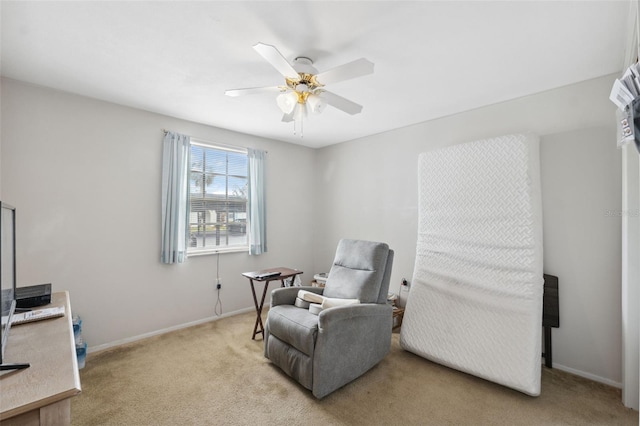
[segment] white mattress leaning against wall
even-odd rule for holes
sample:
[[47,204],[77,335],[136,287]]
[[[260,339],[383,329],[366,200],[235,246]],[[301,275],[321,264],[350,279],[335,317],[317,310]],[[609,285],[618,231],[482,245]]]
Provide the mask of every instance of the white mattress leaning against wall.
[[400,337],[402,348],[431,360],[515,389],[533,396],[539,395],[541,370],[541,324],[543,287],[542,212],[540,185],[539,138],[531,134],[515,134],[461,144],[419,155],[419,217],[415,269]]

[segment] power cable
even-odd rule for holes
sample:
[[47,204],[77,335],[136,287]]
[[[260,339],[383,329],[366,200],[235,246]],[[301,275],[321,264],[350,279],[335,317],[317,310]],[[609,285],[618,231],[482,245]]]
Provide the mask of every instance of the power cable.
[[219,317],[222,313],[222,304],[220,296],[221,286],[219,271],[219,258],[220,254],[218,251],[217,255],[216,272],[216,280],[217,300],[214,309],[215,314]]

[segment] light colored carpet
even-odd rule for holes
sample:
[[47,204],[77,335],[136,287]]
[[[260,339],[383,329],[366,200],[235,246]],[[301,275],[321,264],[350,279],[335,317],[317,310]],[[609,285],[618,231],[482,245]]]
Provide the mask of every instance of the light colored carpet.
[[82,394],[72,399],[72,425],[247,425],[251,424],[314,425],[568,425],[638,425],[638,412],[623,407],[619,390],[559,371],[543,368],[541,397],[535,398],[430,362],[401,349],[398,342],[399,335],[394,332],[391,352],[383,361],[363,376],[321,400],[317,400],[263,357],[261,340],[252,341],[250,337],[256,314],[247,313],[196,326],[89,355],[85,367],[81,372]]

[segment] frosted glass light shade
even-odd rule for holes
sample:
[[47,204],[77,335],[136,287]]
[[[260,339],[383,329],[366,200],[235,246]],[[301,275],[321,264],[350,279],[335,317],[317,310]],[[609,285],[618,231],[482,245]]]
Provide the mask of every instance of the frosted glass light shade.
[[289,92],[278,95],[276,98],[277,106],[282,110],[282,112],[286,114],[290,114],[294,109],[298,102],[298,95],[294,92]]
[[325,109],[326,105],[326,101],[319,95],[312,94],[307,97],[307,102],[310,111],[314,114],[320,114]]

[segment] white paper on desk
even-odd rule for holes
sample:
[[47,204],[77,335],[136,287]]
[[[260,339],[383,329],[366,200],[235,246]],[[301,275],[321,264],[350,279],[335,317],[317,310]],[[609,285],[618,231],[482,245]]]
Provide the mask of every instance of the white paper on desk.
[[12,315],[12,325],[18,325],[24,323],[59,317],[65,315],[65,309],[64,305],[59,307],[48,308],[42,309],[34,310],[16,314]]

